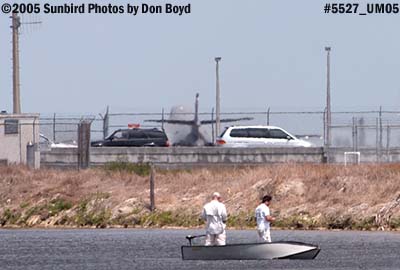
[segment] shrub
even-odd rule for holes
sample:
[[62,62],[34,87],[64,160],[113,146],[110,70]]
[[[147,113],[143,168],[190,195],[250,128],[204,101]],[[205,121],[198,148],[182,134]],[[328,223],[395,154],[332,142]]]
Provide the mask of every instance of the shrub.
[[370,230],[375,227],[376,227],[375,221],[375,217],[371,217],[363,219],[362,220],[355,223],[353,227],[353,229],[362,230]]
[[251,228],[255,226],[256,226],[256,221],[253,212],[244,212],[242,211],[235,215],[230,215],[228,216],[227,225],[228,227],[247,228]]
[[151,167],[150,165],[146,163],[142,163],[138,164],[126,162],[110,162],[106,164],[105,164],[104,168],[106,171],[110,171],[115,172],[115,171],[119,172],[123,172],[134,173],[140,176],[146,176],[150,175]]
[[64,200],[65,199],[57,199],[52,201],[51,201],[47,208],[48,208],[51,217],[57,214],[62,211],[72,208],[72,203]]
[[13,210],[7,208],[4,212],[2,218],[1,216],[0,221],[1,225],[10,224],[16,224],[21,215],[21,214]]
[[392,218],[390,221],[390,225],[389,223],[390,228],[395,229],[400,229],[400,217],[398,218]]
[[22,209],[26,208],[30,205],[29,202],[23,202],[20,204],[20,208]]

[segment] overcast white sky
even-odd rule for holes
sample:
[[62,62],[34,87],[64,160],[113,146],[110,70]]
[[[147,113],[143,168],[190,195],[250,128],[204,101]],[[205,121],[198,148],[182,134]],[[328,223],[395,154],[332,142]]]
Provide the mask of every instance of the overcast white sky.
[[[39,29],[25,28],[21,36],[21,91],[23,112],[60,113],[89,113],[96,114],[104,111],[108,104],[113,111],[160,111],[162,106],[167,109],[176,104],[192,104],[196,91],[200,93],[201,109],[208,110],[215,105],[215,56],[221,56],[221,86],[223,111],[242,109],[247,110],[264,109],[269,106],[274,109],[320,109],[325,106],[326,72],[326,55],[324,49],[326,45],[332,46],[332,108],[354,109],[383,106],[397,109],[400,102],[399,72],[400,68],[400,46],[399,29],[400,15],[328,15],[323,12],[324,1],[274,1],[260,0],[244,1],[222,0],[175,1],[171,3],[192,4],[191,13],[183,16],[159,15],[58,15],[22,16],[25,21],[38,18],[44,22]],[[1,14],[0,19],[0,109],[12,111],[11,32],[9,15]],[[163,1],[109,1],[115,4],[163,3]],[[365,1],[357,1],[364,10]],[[92,0],[102,5],[108,1]],[[61,4],[65,1],[49,1]]]

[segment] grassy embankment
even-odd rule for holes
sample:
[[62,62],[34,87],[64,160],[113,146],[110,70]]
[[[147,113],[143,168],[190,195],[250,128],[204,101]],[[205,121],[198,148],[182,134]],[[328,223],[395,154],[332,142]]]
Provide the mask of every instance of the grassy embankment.
[[[42,169],[34,171],[21,166],[0,167],[0,226],[9,227],[161,227],[169,226],[186,227],[202,226],[203,222],[198,218],[202,207],[213,191],[218,191],[222,194],[229,213],[228,227],[253,228],[255,224],[253,212],[263,194],[271,194],[273,198],[271,209],[277,220],[274,226],[283,228],[312,229],[322,228],[331,229],[376,229],[381,225],[393,229],[400,229],[400,207],[395,201],[400,194],[400,165],[368,165],[354,166],[297,164],[271,165],[262,167],[203,169],[165,171],[157,170],[155,180],[156,212],[149,212],[149,167],[122,163],[113,163],[103,168],[91,169],[83,171]],[[377,225],[375,218],[382,208],[390,205],[394,207],[385,214],[386,222]]]

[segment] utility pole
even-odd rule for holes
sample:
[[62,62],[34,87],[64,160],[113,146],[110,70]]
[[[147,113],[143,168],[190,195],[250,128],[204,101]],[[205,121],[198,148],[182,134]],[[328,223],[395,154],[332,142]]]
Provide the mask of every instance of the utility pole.
[[155,171],[154,166],[152,163],[150,166],[150,211],[153,212],[154,212],[155,208],[155,195],[154,191],[155,181]]
[[[22,25],[21,20],[17,13],[13,12],[11,17],[12,23],[11,27],[12,29],[12,50],[13,72],[13,114],[21,114],[20,91],[20,75],[19,70],[20,72],[19,61],[19,29]],[[27,22],[22,24],[42,24],[38,21],[36,22]]]
[[326,115],[326,147],[330,148],[331,144],[331,106],[330,87],[330,55],[331,47],[325,47],[325,51],[327,52],[327,87],[326,106],[326,110],[327,108]]
[[215,134],[215,138],[217,138],[219,136],[220,132],[220,93],[219,74],[219,62],[220,62],[222,58],[220,57],[215,57],[216,67],[216,119]]
[[13,66],[13,113],[16,114],[20,114],[21,112],[20,97],[20,85],[19,62],[19,28],[21,25],[20,17],[16,13],[12,13],[11,20],[12,18],[12,52],[13,58],[12,56]]

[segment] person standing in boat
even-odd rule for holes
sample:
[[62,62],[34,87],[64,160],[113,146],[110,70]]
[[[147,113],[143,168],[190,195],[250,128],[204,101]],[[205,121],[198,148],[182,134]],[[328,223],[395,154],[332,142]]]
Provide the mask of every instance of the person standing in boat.
[[222,202],[221,194],[215,191],[212,195],[212,200],[203,206],[203,210],[201,215],[202,219],[206,221],[206,236],[205,245],[208,246],[216,245],[218,246],[226,244],[226,234],[225,229],[226,225],[225,225],[227,218],[227,213],[225,205]]
[[270,211],[269,206],[272,199],[273,198],[269,195],[265,195],[262,199],[262,200],[261,204],[257,207],[255,211],[255,215],[257,223],[257,230],[259,238],[262,242],[271,242],[270,229],[270,223],[274,221],[276,219],[270,215]]

